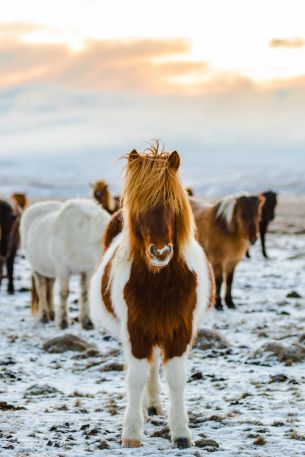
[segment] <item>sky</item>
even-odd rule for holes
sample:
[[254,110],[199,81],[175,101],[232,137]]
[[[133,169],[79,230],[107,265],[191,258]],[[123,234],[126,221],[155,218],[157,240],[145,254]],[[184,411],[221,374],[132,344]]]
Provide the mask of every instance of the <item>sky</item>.
[[258,161],[267,154],[274,160],[279,153],[299,156],[305,145],[305,2],[301,0],[174,0],[148,2],[141,0],[26,0],[0,1],[0,158],[58,156],[95,153],[120,155],[135,147],[144,149],[152,138],[161,138],[166,147],[181,150],[185,154],[219,155],[219,160],[232,161],[256,156]]

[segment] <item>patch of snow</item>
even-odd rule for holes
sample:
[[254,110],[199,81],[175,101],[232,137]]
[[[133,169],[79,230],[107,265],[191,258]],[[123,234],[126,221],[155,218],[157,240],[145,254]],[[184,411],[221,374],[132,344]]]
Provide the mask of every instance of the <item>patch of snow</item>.
[[[16,265],[16,296],[6,295],[4,279],[0,295],[1,318],[0,323],[0,401],[26,409],[1,411],[0,436],[0,455],[5,457],[48,456],[82,457],[89,456],[205,456],[212,450],[224,457],[248,456],[257,457],[304,456],[305,412],[305,362],[288,366],[274,358],[260,365],[250,355],[265,343],[278,341],[286,345],[294,344],[305,331],[305,259],[294,255],[304,249],[305,235],[269,234],[268,241],[270,260],[263,259],[258,245],[251,249],[252,258],[242,261],[236,273],[233,293],[238,309],[210,313],[204,328],[215,329],[228,341],[228,347],[217,346],[204,350],[198,345],[192,349],[188,363],[189,377],[186,389],[187,405],[194,442],[205,443],[204,439],[215,440],[220,446],[206,448],[194,447],[184,450],[174,449],[166,436],[166,418],[157,416],[150,418],[145,426],[144,446],[139,449],[121,449],[120,438],[125,401],[125,390],[122,353],[119,343],[107,335],[94,330],[88,331],[82,330],[76,320],[68,331],[98,346],[100,354],[90,356],[76,352],[49,353],[42,350],[45,340],[65,334],[53,324],[43,325],[30,316],[30,295],[26,290],[30,285],[30,270],[27,262],[20,253]],[[69,298],[73,319],[77,314],[77,282],[73,279]],[[164,410],[169,406],[165,383],[162,393]],[[297,291],[302,298],[287,298],[287,293]]]

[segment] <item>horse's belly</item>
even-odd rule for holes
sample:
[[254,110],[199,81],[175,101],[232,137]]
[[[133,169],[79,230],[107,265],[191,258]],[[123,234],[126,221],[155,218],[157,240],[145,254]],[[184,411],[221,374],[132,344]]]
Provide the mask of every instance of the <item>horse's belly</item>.
[[30,263],[33,270],[42,275],[47,277],[54,278],[55,276],[55,268],[52,260],[49,254],[48,244],[44,240],[40,240],[39,237],[35,237],[35,233],[33,233],[32,239],[28,241],[27,245],[24,248],[27,258]]
[[100,243],[96,245],[89,245],[76,240],[69,242],[64,243],[62,239],[54,239],[54,244],[53,255],[56,260],[59,264],[59,268],[64,268],[72,274],[79,274],[90,271],[94,271],[102,250]]
[[27,253],[26,254],[29,261],[33,270],[34,271],[42,275],[50,278],[54,278],[55,276],[55,269],[51,259],[48,259],[48,257],[44,250],[39,249],[39,245],[34,247],[36,248]]

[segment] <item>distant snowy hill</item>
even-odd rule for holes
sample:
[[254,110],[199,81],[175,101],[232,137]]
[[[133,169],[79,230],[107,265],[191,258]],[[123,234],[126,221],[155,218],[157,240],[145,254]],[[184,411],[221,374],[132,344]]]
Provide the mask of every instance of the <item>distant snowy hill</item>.
[[121,190],[121,172],[124,162],[116,160],[134,148],[141,150],[147,147],[152,138],[160,137],[168,150],[178,149],[182,158],[182,175],[186,185],[193,185],[197,194],[223,194],[245,190],[252,192],[272,188],[284,193],[305,193],[305,132],[303,127],[305,96],[305,89],[281,91],[258,92],[248,88],[242,92],[206,94],[200,96],[156,95],[65,89],[55,86],[31,84],[0,91],[0,193],[6,194],[14,190],[24,190],[34,197],[89,195],[88,183],[100,177],[107,179],[115,193]]
[[[181,172],[185,185],[192,185],[198,195],[219,195],[243,191],[256,192],[268,189],[274,189],[282,193],[297,194],[305,193],[305,151],[288,152],[282,151],[277,153],[271,152],[226,153],[221,151],[200,151],[191,153],[187,153],[187,145],[180,147],[182,162]],[[122,172],[124,165],[124,160],[116,160],[131,149],[130,145],[128,150],[117,150],[110,152],[101,152],[93,151],[85,153],[67,153],[62,156],[58,154],[27,157],[12,156],[11,158],[0,158],[0,194],[8,195],[13,191],[24,191],[34,198],[40,197],[44,198],[76,196],[88,196],[90,192],[89,183],[99,178],[104,178],[109,182],[113,192],[120,192],[122,183]]]

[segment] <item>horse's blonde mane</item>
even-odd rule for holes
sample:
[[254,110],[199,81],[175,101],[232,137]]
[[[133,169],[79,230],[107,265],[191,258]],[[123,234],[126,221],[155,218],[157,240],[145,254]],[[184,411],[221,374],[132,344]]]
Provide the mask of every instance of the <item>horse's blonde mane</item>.
[[[181,183],[177,170],[179,162],[177,168],[172,164],[171,153],[160,151],[158,143],[156,147],[153,146],[139,154],[135,152],[133,156],[129,155],[128,164],[126,168],[125,179],[125,183],[123,193],[123,204],[130,214],[138,214],[160,206],[168,206],[174,211],[176,215],[178,236],[183,239],[189,238],[191,232],[194,228],[194,221],[190,205],[184,188]],[[179,160],[178,154],[174,153],[178,159]]]
[[232,223],[234,212],[235,206],[238,198],[242,197],[243,196],[248,196],[248,194],[246,193],[239,193],[241,194],[230,195],[225,197],[218,202],[217,208],[216,217],[224,220],[228,226]]

